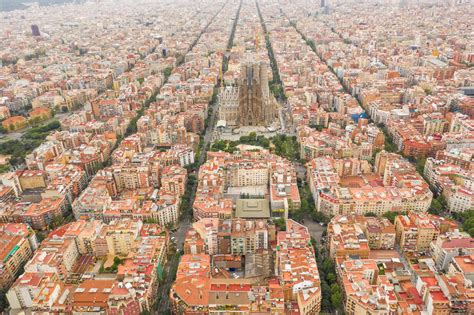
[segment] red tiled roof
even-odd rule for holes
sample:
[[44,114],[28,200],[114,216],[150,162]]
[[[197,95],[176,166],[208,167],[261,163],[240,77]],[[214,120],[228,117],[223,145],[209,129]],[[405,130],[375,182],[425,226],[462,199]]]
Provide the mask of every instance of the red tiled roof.
[[459,248],[474,248],[474,238],[464,238],[460,239],[455,239],[448,241],[447,241],[442,244],[442,248],[448,249]]

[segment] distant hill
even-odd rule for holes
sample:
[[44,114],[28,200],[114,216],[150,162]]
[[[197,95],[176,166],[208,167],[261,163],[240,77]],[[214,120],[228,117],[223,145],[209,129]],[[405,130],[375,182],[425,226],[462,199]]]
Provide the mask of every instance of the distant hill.
[[4,0],[0,1],[0,11],[8,11],[25,9],[29,6],[25,5],[36,2],[41,6],[45,6],[58,4],[71,3],[79,3],[86,2],[83,0],[38,0],[34,1],[24,0]]

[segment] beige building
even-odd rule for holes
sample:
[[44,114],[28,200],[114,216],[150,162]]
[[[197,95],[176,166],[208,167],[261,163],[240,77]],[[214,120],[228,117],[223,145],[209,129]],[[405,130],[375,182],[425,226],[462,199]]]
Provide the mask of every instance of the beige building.
[[34,298],[38,295],[41,290],[41,286],[37,285],[43,281],[48,282],[54,285],[55,282],[57,282],[57,274],[53,273],[45,273],[41,274],[37,273],[25,273],[19,277],[15,283],[9,290],[6,295],[11,308],[16,310],[21,309],[31,308],[33,306],[33,302]]
[[426,253],[429,251],[431,242],[436,240],[440,233],[438,226],[436,226],[428,214],[420,214],[411,212],[407,215],[400,215],[395,218],[396,241],[400,246],[401,250],[405,252],[405,254]]
[[80,220],[72,222],[69,226],[65,236],[69,236],[75,238],[79,253],[82,255],[95,255],[96,253],[95,245],[94,244],[98,234],[104,227],[104,222],[96,220],[91,221]]
[[161,173],[161,187],[165,192],[175,194],[179,196],[183,196],[185,192],[187,179],[187,172],[185,168],[178,166],[174,165],[170,166],[164,168]]
[[311,287],[313,288],[302,289],[297,295],[297,301],[299,309],[299,314],[304,315],[311,315],[320,313],[321,305],[321,290],[317,287]]
[[79,257],[79,253],[74,239],[70,238],[60,238],[54,237],[43,241],[39,250],[35,252],[33,257],[25,267],[25,272],[31,272],[33,273],[41,271],[47,273],[52,273],[57,274],[60,279],[65,279],[72,271],[74,265]]
[[113,176],[116,186],[119,191],[150,187],[150,171],[148,167],[144,166],[121,166],[113,168]]
[[269,178],[269,174],[268,165],[263,163],[257,163],[254,161],[244,161],[237,163],[228,164],[226,172],[226,180],[227,186],[235,187],[267,185]]
[[125,256],[130,253],[131,249],[135,247],[135,243],[139,235],[142,225],[142,221],[134,221],[126,219],[124,220],[116,221],[112,221],[104,230],[105,240],[107,244],[109,254],[115,256]]
[[341,215],[374,213],[379,216],[389,211],[398,212],[414,211],[419,212],[426,212],[430,206],[433,195],[427,184],[410,163],[402,159],[400,155],[394,158],[386,155],[384,150],[377,155],[375,166],[376,173],[364,173],[354,176],[340,176],[335,167],[335,159],[328,157],[318,157],[307,164],[307,175],[310,188],[318,211],[322,212],[329,216]]
[[384,250],[389,249],[393,249],[395,245],[395,240],[396,236],[395,229],[394,225],[386,218],[371,217],[365,217],[362,221],[361,227],[368,240],[370,249],[379,249]]
[[345,301],[345,314],[355,315],[364,314],[369,315],[392,314],[396,314],[397,299],[394,293],[394,286],[386,275],[379,275],[377,261],[370,259],[362,259],[352,260],[345,261],[336,267],[341,286],[344,293]]
[[47,186],[46,177],[46,172],[38,170],[24,170],[19,176],[19,182],[22,190],[44,188]]

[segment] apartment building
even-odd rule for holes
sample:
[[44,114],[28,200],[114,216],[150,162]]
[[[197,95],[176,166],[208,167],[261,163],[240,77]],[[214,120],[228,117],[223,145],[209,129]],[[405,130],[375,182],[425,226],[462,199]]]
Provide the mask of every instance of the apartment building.
[[362,225],[358,224],[355,224],[355,217],[335,216],[327,226],[327,231],[328,239],[327,244],[330,258],[334,260],[340,259],[344,260],[348,257],[358,257],[362,259],[366,259],[369,258],[370,249],[369,242],[362,229]]
[[[186,255],[182,257],[178,269],[178,276],[172,287],[169,295],[172,311],[178,313],[185,313],[205,314],[222,312],[223,308],[230,309],[237,314],[245,314],[250,309],[255,309],[257,300],[260,310],[274,314],[284,314],[286,310],[298,309],[300,314],[310,315],[320,313],[321,293],[318,271],[312,247],[308,245],[310,236],[306,227],[288,219],[286,231],[280,232],[275,237],[275,231],[268,230],[270,241],[277,245],[275,271],[276,278],[263,278],[258,282],[254,282],[254,273],[247,279],[247,269],[244,278],[237,279],[226,276],[228,268],[224,262],[225,258],[238,258],[245,254],[245,264],[250,264],[254,262],[253,255],[257,254],[264,248],[255,248],[255,253],[241,251],[232,255],[200,254]],[[248,240],[257,240],[257,247],[260,240],[265,247],[265,221],[241,220],[224,220],[219,223],[217,219],[202,219],[193,225],[195,233],[207,231],[203,236],[214,239],[215,245],[210,247],[219,250],[232,248],[232,243],[248,245]],[[194,232],[190,232],[186,241],[199,239]],[[246,241],[242,240],[244,231],[249,234]],[[262,267],[272,274],[272,267]],[[288,308],[284,303],[294,305]],[[262,229],[261,233],[257,232]]]
[[[68,309],[74,312],[120,312],[124,311],[133,313],[150,310],[155,300],[158,279],[163,276],[162,271],[165,263],[169,236],[157,224],[144,224],[140,221],[124,220],[120,222],[114,221],[109,226],[99,221],[84,221],[80,220],[61,227],[51,232],[25,267],[25,273],[18,278],[8,292],[7,297],[14,312],[27,311],[56,312],[63,313]],[[123,256],[122,261],[113,277],[90,277],[91,273],[98,275],[94,268],[96,259],[106,254]]]
[[157,220],[159,225],[163,227],[168,226],[174,226],[178,223],[180,212],[181,199],[174,193],[169,194],[160,190],[159,196],[159,200],[154,204],[151,212],[153,217]]
[[346,260],[337,268],[338,276],[341,282],[345,298],[344,308],[346,314],[369,314],[392,313],[397,312],[397,298],[394,292],[394,284],[391,283],[389,277],[380,274],[376,261],[371,259],[357,259],[355,260]]
[[199,240],[203,240],[205,245],[204,249],[206,253],[213,255],[226,255],[228,254],[240,256],[248,254],[254,254],[262,250],[270,249],[270,243],[275,241],[275,233],[276,229],[275,225],[264,220],[239,219],[235,218],[233,219],[201,219],[193,224],[193,229],[188,233],[191,240],[195,239],[195,242]]
[[331,217],[339,214],[346,215],[354,213],[363,215],[369,213],[374,213],[380,216],[389,211],[397,212],[406,211],[427,212],[433,196],[426,183],[415,171],[413,166],[399,156],[395,158],[387,158],[381,157],[387,153],[383,151],[377,154],[376,162],[374,169],[377,173],[366,172],[355,176],[351,175],[340,176],[341,171],[335,168],[338,164],[334,159],[326,157],[316,158],[307,164],[307,174],[309,185],[315,201],[317,210],[322,212]]
[[318,314],[321,309],[321,290],[319,274],[315,258],[314,251],[310,243],[310,236],[308,228],[290,219],[286,221],[286,231],[279,231],[277,235],[277,248],[275,268],[275,274],[279,277],[283,290],[284,300],[290,302],[297,302],[301,314]]
[[25,170],[23,171],[17,171],[16,174],[18,177],[22,190],[35,189],[45,188],[47,184],[47,174],[45,171],[39,170]]
[[161,188],[166,192],[175,194],[179,196],[183,196],[185,192],[187,179],[187,171],[182,167],[174,165],[176,166],[169,166],[164,168],[161,172]]
[[448,233],[448,234],[441,236],[437,239],[431,243],[430,249],[430,253],[436,265],[437,270],[447,270],[450,264],[456,256],[465,256],[467,259],[469,256],[474,254],[474,239],[464,234],[456,233]]
[[26,210],[23,214],[22,218],[23,222],[28,224],[35,229],[41,230],[45,229],[52,224],[54,219],[61,217],[64,213],[67,205],[65,196],[61,196],[59,197],[55,197],[42,199],[39,203],[32,203]]
[[205,246],[204,239],[198,234],[194,228],[189,230],[186,233],[185,240],[186,240],[183,246],[184,255],[185,254],[200,254],[205,253]]
[[16,224],[10,223],[8,224],[0,224],[0,243],[1,247],[0,256],[0,287],[4,290],[9,288],[13,283],[18,273],[26,262],[31,258],[38,245],[37,242],[35,232],[30,227],[25,224],[19,223]]
[[411,212],[407,215],[401,215],[396,217],[395,220],[396,240],[403,252],[407,255],[413,255],[417,253],[428,253],[429,251],[431,242],[436,241],[440,233],[439,224],[436,223],[437,218],[426,214],[420,214]]
[[140,231],[143,225],[141,221],[135,221],[128,219],[122,220],[117,220],[110,222],[108,226],[104,229],[102,235],[105,239],[108,249],[108,254],[115,256],[127,256],[130,252],[136,245],[136,241],[138,237]]
[[[244,149],[233,154],[222,152],[208,152],[209,157],[206,163],[201,166],[199,174],[196,199],[193,205],[193,210],[195,219],[208,218],[229,218],[233,216],[233,207],[237,207],[236,216],[247,218],[259,218],[282,217],[287,218],[289,209],[296,209],[300,207],[301,203],[296,181],[296,173],[292,164],[287,160],[272,154],[264,149],[255,150]],[[249,205],[249,198],[253,198],[253,205]],[[248,209],[253,207],[257,209]]]

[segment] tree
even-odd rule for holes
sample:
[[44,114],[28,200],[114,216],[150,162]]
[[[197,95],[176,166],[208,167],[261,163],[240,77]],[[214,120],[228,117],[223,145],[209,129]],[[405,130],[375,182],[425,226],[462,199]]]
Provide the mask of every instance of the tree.
[[336,275],[335,277],[334,273],[331,272],[327,274],[326,279],[328,283],[335,283],[336,281]]
[[256,132],[252,132],[248,134],[250,135],[248,136],[250,141],[256,141],[257,137]]
[[29,125],[35,125],[42,119],[39,117],[31,117],[28,121]]
[[322,223],[326,224],[329,223],[330,219],[330,218],[325,215],[325,214],[321,212],[315,211],[316,212],[312,212],[311,215],[312,220],[318,223]]
[[284,218],[279,218],[277,219],[273,219],[273,221],[280,231],[286,231],[286,222]]
[[330,288],[331,293],[331,297],[330,298],[333,309],[341,309],[341,307],[343,303],[343,297],[339,284],[335,283],[333,283]]
[[416,169],[418,173],[422,175],[424,174],[424,170],[427,158],[425,157],[421,157],[416,160]]
[[311,212],[311,208],[307,199],[303,199],[301,200],[301,204],[300,208],[301,212],[305,214],[309,214]]
[[378,217],[376,216],[378,215],[373,212],[368,212],[363,216],[368,217]]
[[474,237],[474,210],[471,210],[457,215],[458,220],[462,221],[462,229],[470,234],[471,237]]
[[299,211],[295,212],[290,212],[291,218],[296,221],[299,222],[301,222],[303,218],[303,214]]
[[0,165],[0,174],[5,173],[10,171],[10,166],[8,165]]
[[471,237],[474,237],[474,228],[471,228],[467,231]]
[[405,212],[394,212],[390,211],[385,213],[382,215],[385,219],[386,218],[393,224],[396,217],[396,216],[400,215],[404,215],[407,213]]
[[323,261],[322,267],[325,274],[329,274],[328,273],[333,271],[334,269],[334,265],[330,258],[326,257]]
[[118,258],[120,257],[115,256],[113,260],[114,264],[118,265],[122,263],[122,259]]
[[340,309],[342,305],[343,301],[342,292],[341,294],[340,290],[338,286],[338,291],[335,292],[331,294],[331,301],[332,307],[336,309]]
[[463,223],[463,228],[467,229],[471,230],[470,229],[474,228],[474,217],[472,217],[470,218]]
[[299,145],[296,137],[288,137],[284,134],[280,134],[271,138],[271,141],[275,148],[274,153],[278,155],[294,161],[299,158]]
[[113,272],[111,273],[117,272],[118,268],[119,265],[123,264],[123,262],[124,260],[116,256],[115,256],[113,260],[113,265],[104,269],[102,267],[102,272]]
[[172,67],[168,67],[163,70],[163,74],[165,79],[165,81],[167,81],[172,72],[173,67],[172,69]]
[[2,312],[6,310],[9,306],[9,305],[8,301],[6,297],[7,289],[4,289],[0,290],[0,312]]
[[220,140],[212,144],[211,150],[214,151],[224,151],[226,149],[227,145],[226,141],[222,140]]
[[50,225],[51,225],[52,228],[57,228],[63,225],[64,224],[64,220],[63,216],[59,215],[56,215],[58,216],[53,217]]
[[380,127],[383,132],[385,136],[385,140],[384,147],[385,151],[392,152],[396,152],[398,151],[398,147],[393,143],[393,139],[391,135],[389,134],[387,129],[386,128],[382,123],[380,126]]
[[442,212],[447,209],[447,203],[443,195],[439,195],[438,197],[432,199],[432,201],[429,210],[427,211],[431,214],[439,215]]
[[331,299],[330,287],[325,280],[322,280],[321,283],[321,287],[322,297],[321,306],[322,310],[329,311],[330,311],[331,307],[331,302],[330,297]]
[[36,236],[38,243],[41,243],[47,236],[46,232],[42,231],[38,231],[37,233],[36,231]]

